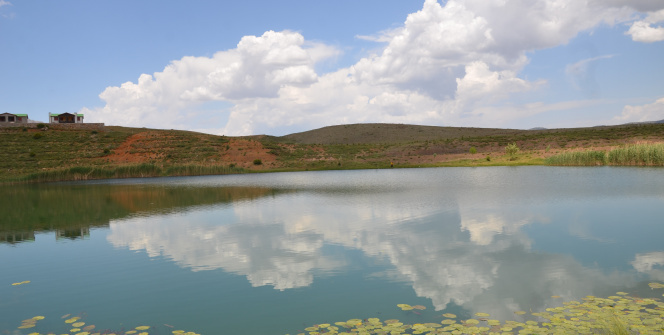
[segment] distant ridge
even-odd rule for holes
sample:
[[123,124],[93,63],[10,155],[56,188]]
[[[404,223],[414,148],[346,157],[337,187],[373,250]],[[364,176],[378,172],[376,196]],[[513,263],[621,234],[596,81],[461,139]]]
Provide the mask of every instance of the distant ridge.
[[528,132],[528,130],[488,128],[453,127],[428,126],[400,124],[376,123],[338,125],[325,127],[308,131],[286,135],[277,138],[281,141],[303,144],[356,144],[401,143],[419,141],[462,138],[463,137],[475,137],[501,135],[510,135]]
[[370,123],[339,125],[329,126],[303,132],[295,133],[279,137],[268,136],[280,142],[289,143],[308,144],[389,144],[452,139],[466,139],[490,136],[515,135],[537,132],[552,133],[564,132],[570,130],[576,130],[598,128],[619,128],[637,125],[658,124],[664,124],[664,120],[624,124],[611,126],[601,125],[592,127],[562,128],[551,129],[542,127],[537,127],[526,130],[518,129],[488,128],[458,127],[448,127],[382,123]]

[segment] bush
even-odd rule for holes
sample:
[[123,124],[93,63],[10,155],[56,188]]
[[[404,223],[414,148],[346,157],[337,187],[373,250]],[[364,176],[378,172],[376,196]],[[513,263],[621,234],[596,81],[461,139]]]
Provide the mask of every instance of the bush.
[[262,160],[260,159],[255,159],[253,162],[254,165],[260,165],[262,164]]
[[39,139],[43,137],[44,136],[40,133],[35,133],[33,136],[34,139]]
[[491,161],[491,158],[488,154],[486,157],[486,161]]
[[109,154],[110,153],[110,149],[107,148],[103,150],[104,155],[105,154]]
[[31,157],[35,157],[36,155],[36,153],[32,152],[30,152],[29,155]]
[[42,123],[38,123],[36,127],[39,129],[42,129],[46,127],[46,125]]
[[510,155],[511,156],[516,155],[514,154],[518,153],[519,149],[516,143],[516,142],[508,144],[507,145],[505,148],[506,153]]
[[477,153],[477,149],[474,147],[470,147],[470,151],[469,149],[470,154],[475,154]]

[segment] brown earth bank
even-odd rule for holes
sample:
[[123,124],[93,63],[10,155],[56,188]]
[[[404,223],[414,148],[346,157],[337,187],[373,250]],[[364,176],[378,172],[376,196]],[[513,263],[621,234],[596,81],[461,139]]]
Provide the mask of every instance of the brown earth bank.
[[[239,137],[218,136],[187,131],[116,127],[105,127],[101,130],[42,130],[0,129],[0,140],[6,150],[0,152],[0,180],[9,180],[30,174],[82,166],[106,168],[140,164],[151,164],[161,167],[192,165],[207,167],[231,167],[237,172],[336,169],[437,166],[517,165],[544,164],[544,158],[566,151],[593,150],[606,150],[628,144],[664,142],[664,124],[648,123],[584,128],[529,130],[420,126],[397,124],[361,124],[333,126],[280,137],[262,135]],[[514,142],[521,151],[513,156],[506,154],[505,147]]]

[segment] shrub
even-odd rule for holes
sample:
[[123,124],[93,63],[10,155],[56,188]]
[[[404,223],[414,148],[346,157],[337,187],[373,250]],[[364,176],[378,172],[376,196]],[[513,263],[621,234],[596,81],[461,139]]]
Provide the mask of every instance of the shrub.
[[472,154],[476,154],[477,153],[477,149],[474,147],[470,147],[469,151],[471,155]]
[[491,161],[491,158],[488,154],[486,157],[486,161]]
[[510,155],[511,156],[516,155],[514,154],[518,153],[519,149],[516,143],[517,142],[515,142],[507,145],[505,148],[506,153]]
[[44,136],[40,133],[35,133],[33,136],[34,139],[39,139],[43,137]]
[[35,157],[36,155],[36,153],[32,152],[30,152],[29,155],[31,157]]
[[262,164],[262,160],[260,159],[255,159],[253,162],[254,165],[260,165]]
[[109,154],[110,153],[110,149],[106,148],[103,150],[104,155],[105,154]]
[[96,134],[99,132],[97,130],[93,130],[92,129],[91,134]]
[[46,125],[42,123],[40,123],[35,126],[39,129],[42,129],[46,127]]

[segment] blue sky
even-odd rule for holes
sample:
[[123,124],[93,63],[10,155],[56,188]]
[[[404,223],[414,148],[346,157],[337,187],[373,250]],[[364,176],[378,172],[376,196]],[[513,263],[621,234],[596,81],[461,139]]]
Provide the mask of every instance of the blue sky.
[[335,124],[381,122],[434,125],[514,128],[587,126],[664,119],[664,1],[636,0],[457,0],[270,1],[92,1],[0,0],[0,112],[26,113],[34,120],[47,121],[48,113],[85,112],[86,122],[104,122],[109,125],[190,130],[229,135],[264,134],[281,135]]

